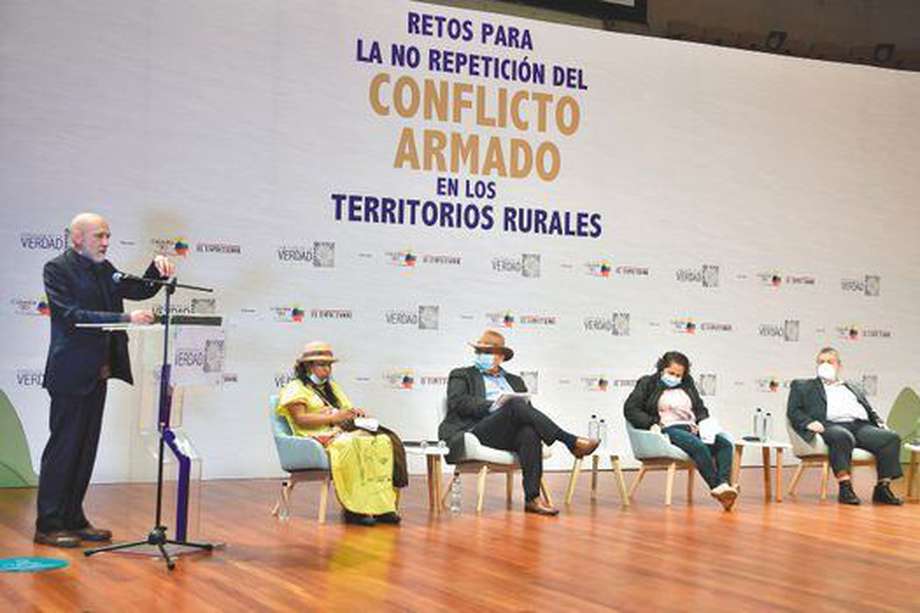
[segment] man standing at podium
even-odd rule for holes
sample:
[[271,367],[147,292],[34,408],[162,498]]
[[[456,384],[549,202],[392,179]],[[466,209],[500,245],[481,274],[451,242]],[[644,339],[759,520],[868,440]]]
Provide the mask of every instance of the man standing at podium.
[[[111,539],[111,531],[94,527],[84,515],[82,504],[91,477],[99,439],[108,378],[116,378],[132,384],[126,333],[79,328],[75,324],[131,323],[143,326],[154,322],[154,313],[148,309],[124,313],[123,300],[144,300],[154,296],[161,287],[136,279],[118,278],[116,269],[106,258],[111,235],[106,219],[92,213],[82,213],[75,217],[69,227],[72,247],[45,264],[43,274],[45,290],[51,310],[51,336],[43,383],[50,396],[50,436],[42,455],[38,494],[35,542],[62,547],[77,547],[81,541],[103,541]],[[145,273],[143,278],[166,279],[174,274],[174,265],[165,257],[158,254]]]

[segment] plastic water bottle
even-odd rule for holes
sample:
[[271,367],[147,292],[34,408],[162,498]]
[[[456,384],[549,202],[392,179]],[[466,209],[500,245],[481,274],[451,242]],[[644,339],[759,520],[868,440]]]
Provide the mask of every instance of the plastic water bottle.
[[606,449],[607,445],[607,425],[604,419],[600,419],[598,430],[598,438],[600,441],[599,447]]
[[449,509],[452,514],[457,514],[461,512],[462,492],[462,488],[460,476],[455,474],[455,478],[452,480],[450,490],[450,504]]
[[761,408],[756,408],[753,418],[753,437],[758,440],[763,440],[763,412]]
[[771,440],[772,436],[772,414],[769,412],[767,412],[764,417],[763,426],[763,436],[762,440],[767,441]]
[[597,415],[592,414],[590,419],[588,423],[588,437],[594,439],[599,439],[599,423],[597,419]]

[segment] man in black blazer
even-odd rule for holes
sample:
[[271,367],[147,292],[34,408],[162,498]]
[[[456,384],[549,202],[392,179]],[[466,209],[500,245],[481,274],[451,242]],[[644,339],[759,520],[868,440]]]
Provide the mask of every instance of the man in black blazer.
[[542,475],[542,443],[549,445],[558,440],[564,443],[577,458],[589,455],[597,448],[599,441],[576,436],[563,430],[544,414],[536,409],[524,398],[512,398],[499,407],[494,402],[502,393],[527,391],[526,386],[521,378],[504,370],[500,364],[511,359],[515,353],[505,345],[504,336],[495,330],[486,330],[478,341],[470,343],[475,352],[475,365],[454,369],[449,376],[447,395],[447,413],[439,428],[439,438],[448,442],[450,453],[447,458],[449,462],[462,452],[464,432],[472,432],[484,445],[517,453],[522,468],[525,497],[525,512],[556,516],[558,510],[544,504],[539,495]]
[[817,377],[813,379],[800,379],[792,382],[788,399],[787,415],[793,427],[802,438],[810,443],[819,432],[829,448],[829,459],[839,486],[838,502],[857,505],[861,502],[853,490],[851,480],[852,453],[855,446],[864,449],[876,456],[878,481],[873,493],[873,503],[899,505],[903,502],[890,489],[890,481],[903,476],[899,457],[901,442],[899,435],[887,429],[860,389],[844,381],[840,376],[841,363],[837,351],[831,347],[822,348],[817,357]]
[[[111,539],[111,531],[92,526],[84,514],[82,505],[92,472],[99,440],[108,378],[116,378],[132,384],[126,333],[77,328],[75,324],[128,322],[142,325],[154,322],[154,314],[149,309],[124,313],[123,299],[142,300],[155,296],[160,286],[129,279],[115,280],[116,269],[106,258],[111,234],[106,219],[91,213],[83,213],[74,218],[70,226],[71,248],[45,264],[43,277],[51,313],[51,336],[43,383],[50,396],[50,436],[42,455],[37,506],[35,543],[74,548],[83,540],[100,541]],[[157,256],[145,272],[144,278],[163,279],[173,276],[174,266],[165,256]]]

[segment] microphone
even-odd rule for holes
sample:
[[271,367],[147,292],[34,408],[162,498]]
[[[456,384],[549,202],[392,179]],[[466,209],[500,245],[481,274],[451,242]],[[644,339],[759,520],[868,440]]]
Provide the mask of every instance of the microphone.
[[116,285],[120,283],[125,280],[145,282],[151,281],[152,280],[140,277],[127,273],[117,271],[112,274],[112,280]]

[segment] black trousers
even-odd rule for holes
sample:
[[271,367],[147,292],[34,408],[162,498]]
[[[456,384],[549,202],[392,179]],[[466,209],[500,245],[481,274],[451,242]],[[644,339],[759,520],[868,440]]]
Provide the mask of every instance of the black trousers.
[[878,479],[894,479],[902,476],[902,469],[900,463],[900,454],[901,440],[898,434],[892,431],[879,428],[864,420],[856,420],[852,422],[824,422],[825,431],[822,435],[830,450],[829,457],[833,473],[850,472],[854,446],[871,452],[876,458]]
[[90,393],[82,396],[51,394],[50,421],[50,437],[42,454],[39,480],[37,530],[44,532],[59,530],[76,530],[86,527],[89,523],[83,512],[83,501],[93,470],[101,429],[103,410],[107,388],[107,382],[101,379]]
[[561,438],[564,433],[550,418],[535,408],[524,398],[513,398],[499,409],[477,423],[471,430],[484,445],[517,453],[522,470],[523,486],[526,500],[531,501],[540,495],[540,484],[543,472],[542,451],[541,441],[549,445]]

